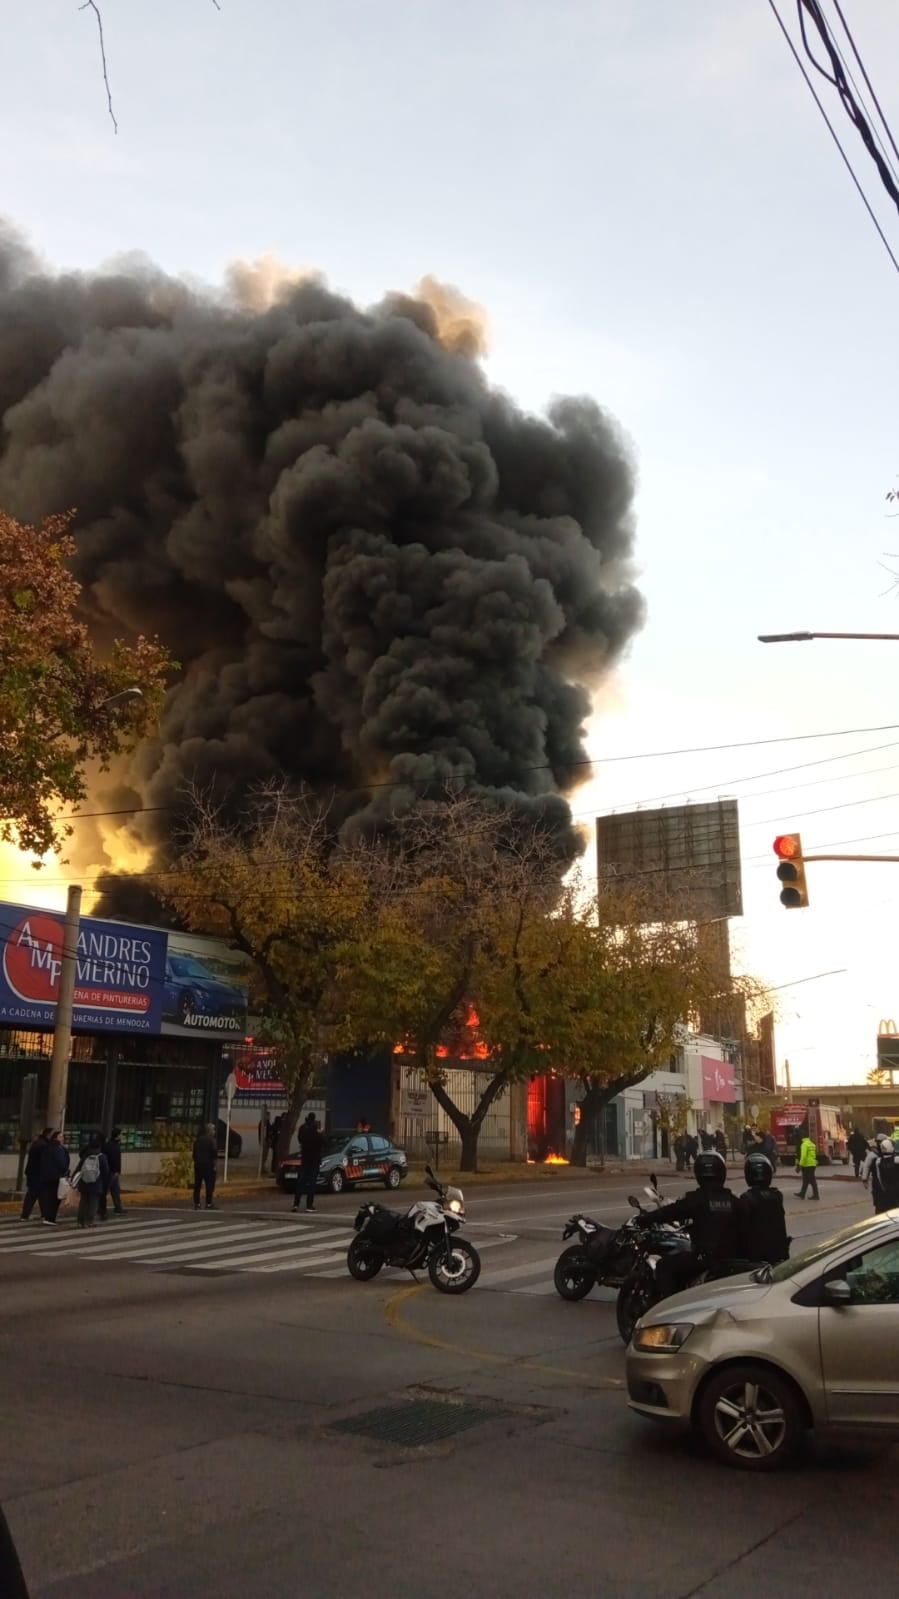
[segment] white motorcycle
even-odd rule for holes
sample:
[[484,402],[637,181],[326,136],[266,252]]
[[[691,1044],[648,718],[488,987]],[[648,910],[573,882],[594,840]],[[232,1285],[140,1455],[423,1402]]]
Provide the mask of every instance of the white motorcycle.
[[405,1269],[414,1277],[417,1270],[426,1268],[433,1286],[444,1294],[461,1294],[473,1287],[482,1271],[480,1258],[472,1243],[455,1236],[464,1221],[464,1196],[460,1189],[440,1183],[428,1166],[425,1183],[439,1196],[436,1200],[417,1201],[405,1212],[397,1212],[375,1203],[362,1205],[353,1223],[357,1234],[346,1253],[349,1273],[358,1281],[372,1281],[385,1266]]

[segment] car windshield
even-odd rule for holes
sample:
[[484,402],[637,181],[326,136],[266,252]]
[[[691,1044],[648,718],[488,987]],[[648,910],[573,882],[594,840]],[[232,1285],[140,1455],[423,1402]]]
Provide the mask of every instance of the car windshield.
[[325,1137],[323,1141],[323,1155],[330,1155],[342,1153],[350,1141],[350,1135],[344,1134],[333,1134]]
[[763,1279],[759,1273],[760,1280],[775,1283],[786,1281],[826,1257],[831,1251],[866,1235],[870,1238],[891,1225],[882,1217],[869,1217],[822,1240],[800,1254],[772,1268],[766,1268]]

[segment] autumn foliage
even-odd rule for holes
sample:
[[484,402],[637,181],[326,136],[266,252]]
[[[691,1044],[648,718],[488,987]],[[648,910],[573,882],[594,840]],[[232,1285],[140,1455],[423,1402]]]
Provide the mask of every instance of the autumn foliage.
[[[165,676],[174,664],[155,640],[140,637],[132,646],[116,640],[103,658],[94,648],[77,610],[80,587],[68,565],[75,549],[70,515],[51,517],[38,526],[23,524],[0,510],[0,840],[16,839],[22,848],[40,855],[60,847],[71,829],[58,818],[59,806],[74,807],[85,797],[84,765],[93,760],[105,769],[112,757],[135,743],[154,725],[165,689]],[[110,704],[112,698],[135,686],[142,694]]]

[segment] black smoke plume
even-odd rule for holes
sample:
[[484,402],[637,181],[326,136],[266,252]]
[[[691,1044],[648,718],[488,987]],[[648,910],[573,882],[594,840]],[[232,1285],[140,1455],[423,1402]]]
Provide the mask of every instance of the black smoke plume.
[[478,360],[482,325],[474,307],[432,282],[365,311],[311,279],[267,284],[265,271],[237,268],[219,295],[173,279],[140,260],[102,274],[47,275],[9,232],[0,236],[0,504],[22,519],[76,507],[77,565],[87,617],[98,637],[157,632],[184,666],[167,704],[159,736],[134,755],[125,785],[103,801],[152,807],[134,815],[134,831],[163,857],[188,779],[236,798],[257,782],[281,774],[339,793],[346,812],[372,822],[410,794],[427,793],[458,777],[514,807],[543,811],[576,849],[564,793],[580,778],[590,691],[640,624],[643,604],[632,582],[632,470],[617,428],[591,399],[557,399],[545,420],[525,413],[488,383]]

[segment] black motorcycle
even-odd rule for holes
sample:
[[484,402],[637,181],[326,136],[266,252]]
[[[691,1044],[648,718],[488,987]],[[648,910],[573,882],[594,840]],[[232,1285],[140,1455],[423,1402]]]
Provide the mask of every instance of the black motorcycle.
[[[632,1269],[617,1295],[616,1314],[619,1333],[626,1345],[630,1343],[637,1323],[644,1314],[662,1299],[656,1273],[660,1257],[689,1252],[693,1247],[689,1233],[677,1223],[662,1223],[635,1228],[636,1258]],[[684,1288],[753,1270],[751,1262],[737,1259],[718,1263],[715,1267],[701,1265],[694,1276],[683,1283]],[[644,1208],[635,1196],[629,1196],[629,1203],[643,1214]],[[653,1194],[657,1204],[661,1204],[656,1182],[652,1177]]]
[[459,1188],[441,1184],[429,1166],[426,1170],[426,1183],[438,1196],[437,1201],[419,1200],[405,1212],[397,1212],[375,1203],[364,1204],[355,1216],[354,1227],[357,1235],[350,1244],[347,1255],[348,1271],[358,1281],[372,1281],[385,1266],[406,1269],[414,1278],[417,1270],[426,1268],[433,1286],[442,1293],[459,1295],[473,1287],[482,1271],[480,1258],[472,1243],[454,1236],[464,1221],[464,1196]]
[[586,1297],[595,1286],[621,1287],[632,1270],[637,1258],[637,1230],[634,1217],[616,1230],[579,1213],[570,1218],[563,1231],[563,1242],[577,1234],[579,1242],[563,1250],[554,1269],[554,1285],[558,1294],[565,1300],[578,1301]]

